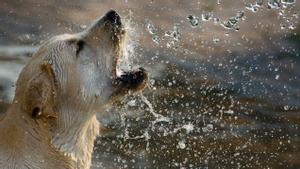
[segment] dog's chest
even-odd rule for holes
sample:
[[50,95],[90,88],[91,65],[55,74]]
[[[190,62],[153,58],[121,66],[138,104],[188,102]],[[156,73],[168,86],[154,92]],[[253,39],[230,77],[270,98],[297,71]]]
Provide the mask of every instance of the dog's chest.
[[[54,150],[49,146],[40,144],[20,144],[20,146],[9,145],[9,147],[6,147],[0,146],[1,151],[0,152],[0,168],[3,169],[29,169],[27,168],[34,169],[54,169],[52,168],[61,169],[68,169],[75,168],[75,163],[58,152]],[[12,142],[14,141],[13,139]]]
[[63,159],[57,159],[53,158],[43,159],[37,156],[38,155],[28,154],[30,155],[20,156],[18,155],[7,157],[1,155],[0,160],[1,158],[0,164],[0,168],[3,169],[29,169],[27,168],[34,169],[54,169],[52,168],[61,169],[73,169],[75,165],[72,165],[72,161],[71,163]]
[[3,169],[54,169],[52,168],[61,169],[68,169],[75,168],[75,163],[71,160],[66,157],[52,146],[46,135],[38,129],[24,124],[28,124],[25,118],[22,122],[26,121],[26,123],[22,123],[18,117],[15,117],[13,122],[8,118],[0,123],[0,136],[4,136],[0,140],[0,168]]

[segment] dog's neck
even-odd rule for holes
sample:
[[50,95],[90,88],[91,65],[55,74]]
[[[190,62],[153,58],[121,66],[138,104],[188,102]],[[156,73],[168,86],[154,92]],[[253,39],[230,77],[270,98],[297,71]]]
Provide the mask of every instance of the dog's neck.
[[90,168],[93,149],[95,139],[99,132],[99,126],[98,122],[96,118],[96,113],[79,112],[75,112],[68,110],[63,110],[59,112],[57,125],[53,131],[52,142],[53,145],[67,156],[73,159],[77,164],[77,168],[84,169],[88,169]]
[[48,125],[44,120],[40,119],[34,119],[31,117],[21,109],[18,103],[13,102],[6,112],[5,117],[1,120],[0,127],[0,136],[4,136],[0,140],[0,168],[43,168],[47,169],[54,168],[60,169],[65,168],[74,168],[76,165],[74,161],[67,157],[61,152],[55,148],[50,143],[51,136]]

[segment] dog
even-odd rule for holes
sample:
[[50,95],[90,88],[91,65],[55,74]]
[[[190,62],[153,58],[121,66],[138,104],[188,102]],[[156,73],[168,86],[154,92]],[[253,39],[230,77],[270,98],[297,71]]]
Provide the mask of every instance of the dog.
[[86,169],[90,168],[94,142],[99,132],[99,126],[96,116],[97,112],[102,112],[105,108],[124,96],[131,93],[135,93],[143,90],[147,82],[148,76],[146,72],[143,68],[122,73],[117,76],[117,64],[120,57],[126,31],[119,15],[115,11],[111,10],[94,22],[82,32],[74,34],[65,34],[54,37],[44,43],[41,46],[22,70],[17,81],[15,95],[12,103],[3,117],[0,122],[0,169]]

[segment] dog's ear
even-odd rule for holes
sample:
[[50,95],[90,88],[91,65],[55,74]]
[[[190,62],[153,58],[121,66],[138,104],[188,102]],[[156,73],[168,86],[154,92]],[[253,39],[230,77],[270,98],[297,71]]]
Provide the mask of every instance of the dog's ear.
[[51,66],[47,63],[44,63],[40,65],[40,66],[37,74],[29,80],[27,87],[25,89],[25,103],[24,107],[26,112],[30,114],[33,118],[54,117],[58,116],[56,115],[54,108],[54,102],[55,100],[57,87],[56,86],[55,75]]

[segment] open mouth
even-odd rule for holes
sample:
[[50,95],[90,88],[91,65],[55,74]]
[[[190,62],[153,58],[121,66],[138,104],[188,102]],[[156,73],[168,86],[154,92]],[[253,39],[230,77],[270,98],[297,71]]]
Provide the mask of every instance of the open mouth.
[[143,90],[145,87],[148,80],[148,76],[146,72],[143,68],[138,68],[140,69],[124,72],[119,76],[115,79],[113,81],[114,91],[112,95],[111,96],[112,100],[115,100],[112,98],[117,98],[121,96],[123,96],[129,93],[129,94],[133,94]]
[[144,68],[140,68],[136,70],[132,70],[130,71],[124,72],[119,76],[117,77],[116,81],[118,84],[116,85],[121,85],[121,86],[126,88],[129,89],[138,89],[143,82],[147,79],[147,74]]
[[117,68],[117,64],[119,60],[121,48],[126,31],[125,30],[120,17],[115,11],[109,11],[105,16],[110,22],[113,27],[113,30],[112,30],[114,34],[113,38],[116,38],[116,52],[113,65],[114,70],[113,71],[113,85],[114,85],[116,89],[115,93],[121,94],[122,93],[130,91],[135,92],[143,89],[147,81],[147,74],[144,68],[140,68],[135,70],[125,71],[121,71],[123,72],[119,75],[118,76],[116,72]]

